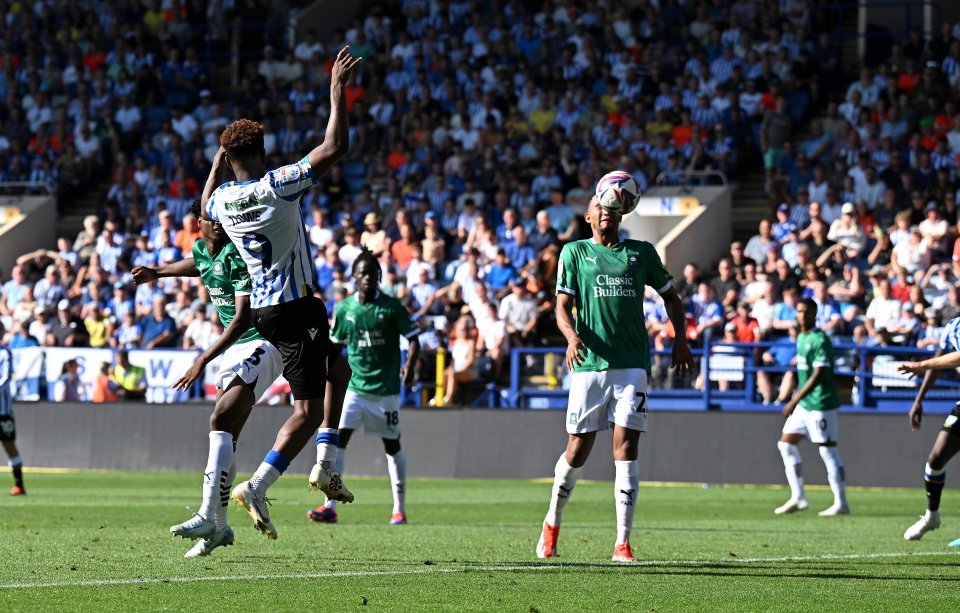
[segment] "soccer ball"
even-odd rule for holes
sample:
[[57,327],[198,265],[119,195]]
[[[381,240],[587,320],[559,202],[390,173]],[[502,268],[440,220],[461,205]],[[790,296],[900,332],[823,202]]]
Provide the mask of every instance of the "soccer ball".
[[623,215],[631,213],[637,207],[641,189],[636,180],[627,172],[620,170],[615,170],[604,175],[597,184],[596,193],[600,206],[609,211]]

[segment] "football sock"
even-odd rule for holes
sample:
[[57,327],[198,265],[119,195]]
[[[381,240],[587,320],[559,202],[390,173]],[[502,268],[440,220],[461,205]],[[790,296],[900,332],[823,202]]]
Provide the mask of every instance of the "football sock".
[[[345,448],[337,448],[336,455],[335,464],[337,472],[342,476],[345,468]],[[335,500],[327,498],[324,506],[331,509],[335,509],[337,504]]]
[[255,494],[261,495],[265,494],[266,490],[272,485],[287,468],[289,464],[289,460],[274,450],[271,450],[265,457],[263,461],[250,480],[250,485]]
[[23,465],[21,456],[18,455],[9,459],[8,464],[11,468],[16,486],[22,488],[24,487],[23,483],[22,468]]
[[615,461],[615,479],[614,483],[617,521],[617,534],[616,545],[629,542],[634,516],[639,483],[639,463],[637,459],[632,461]]
[[405,496],[406,474],[406,457],[402,449],[393,455],[387,454],[387,465],[393,492],[393,499],[394,501],[393,514],[400,513],[405,514]]
[[316,439],[317,451],[317,464],[331,463],[335,462],[337,457],[337,451],[340,440],[337,429],[331,428],[319,428]]
[[[220,431],[210,431],[209,436],[209,444],[208,459],[204,472],[204,480],[202,490],[202,502],[197,514],[210,521],[216,521],[217,512],[222,504],[221,498],[230,468],[233,462],[233,439],[231,433]],[[229,489],[226,496],[229,497]]]
[[819,446],[819,451],[827,470],[828,481],[834,496],[835,505],[846,506],[847,503],[845,493],[845,474],[843,462],[838,450],[835,446]]
[[929,464],[925,464],[924,481],[927,499],[927,509],[931,512],[938,512],[939,509],[941,496],[945,481],[945,469],[933,469]]
[[805,499],[802,472],[802,458],[798,449],[795,444],[778,441],[777,445],[782,457],[784,465],[786,477],[791,490],[791,499]]
[[566,462],[565,455],[561,455],[555,467],[555,478],[552,490],[550,505],[545,519],[546,523],[552,526],[559,526],[561,522],[562,512],[569,500],[582,468],[573,468]]
[[228,526],[228,505],[230,498],[230,494],[237,474],[235,458],[229,469],[225,481],[222,483],[220,491],[220,503],[215,516],[215,525],[217,530],[221,530]]

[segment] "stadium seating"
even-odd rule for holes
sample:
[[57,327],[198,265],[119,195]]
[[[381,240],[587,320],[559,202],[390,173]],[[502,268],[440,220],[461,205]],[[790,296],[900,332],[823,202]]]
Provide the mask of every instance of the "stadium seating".
[[[715,254],[721,271],[674,270],[700,347],[704,339],[775,343],[788,337],[791,306],[782,293],[790,287],[819,301],[822,321],[836,338],[879,348],[916,346],[928,350],[945,321],[960,314],[957,292],[957,155],[960,151],[960,118],[954,101],[960,81],[960,41],[896,42],[882,64],[844,74],[841,49],[826,34],[810,39],[832,17],[824,3],[704,3],[706,20],[688,3],[668,2],[669,10],[615,9],[600,3],[506,2],[499,11],[470,14],[472,3],[407,1],[386,4],[323,42],[285,41],[263,48],[266,31],[243,38],[239,88],[219,80],[213,67],[225,57],[219,3],[163,3],[169,10],[141,13],[137,2],[94,2],[98,12],[86,14],[69,1],[7,14],[0,81],[0,181],[43,181],[58,184],[62,208],[69,207],[76,190],[109,176],[99,211],[76,237],[64,237],[56,247],[5,263],[0,310],[12,346],[64,344],[51,328],[65,299],[64,320],[80,327],[71,342],[131,350],[144,346],[142,318],[148,317],[154,297],[163,296],[179,331],[170,348],[204,348],[222,331],[208,298],[190,281],[133,289],[131,267],[175,260],[188,252],[197,233],[185,211],[204,181],[220,129],[239,116],[263,121],[271,167],[297,159],[321,140],[326,123],[329,59],[343,43],[366,58],[349,93],[352,152],[303,199],[303,216],[313,247],[322,296],[330,305],[352,292],[349,265],[357,250],[352,233],[383,248],[384,290],[400,297],[425,325],[426,360],[446,343],[457,318],[472,318],[485,350],[549,346],[559,339],[551,311],[557,247],[588,233],[579,217],[599,175],[623,167],[646,189],[666,169],[681,182],[707,182],[702,170],[719,170],[735,181],[762,164],[771,215],[754,238],[733,243],[730,254]],[[668,351],[664,312],[651,294],[645,304],[652,345]],[[516,225],[523,225],[536,257],[497,263],[498,248],[520,258],[514,239]],[[523,358],[524,376],[549,377],[542,357]],[[71,40],[28,32],[62,32],[68,23],[83,23]],[[509,389],[511,368],[506,357],[494,386]],[[423,248],[422,260],[406,257],[415,242]],[[532,317],[537,320],[533,334],[517,332]],[[669,388],[674,383],[657,371],[654,384]],[[227,17],[244,21],[246,4]],[[491,317],[482,303],[495,302]]]

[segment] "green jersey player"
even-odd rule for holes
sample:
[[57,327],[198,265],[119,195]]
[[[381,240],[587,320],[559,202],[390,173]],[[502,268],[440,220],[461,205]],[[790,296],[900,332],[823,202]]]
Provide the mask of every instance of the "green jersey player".
[[[282,361],[276,349],[259,334],[250,322],[250,277],[245,263],[218,224],[201,218],[199,200],[190,208],[199,220],[202,238],[193,245],[192,257],[158,268],[138,267],[131,271],[136,284],[149,283],[160,277],[200,277],[225,328],[218,340],[201,354],[196,362],[174,385],[175,389],[187,390],[203,375],[208,365],[223,353],[216,379],[217,401],[210,422],[210,450],[204,474],[201,507],[192,519],[170,528],[173,535],[201,540],[185,554],[189,557],[209,555],[216,547],[233,544],[234,533],[227,523],[227,503],[236,471],[233,459],[236,441],[253,405],[282,372]],[[326,396],[336,403],[342,395],[350,373],[346,365],[340,360],[331,365],[328,378],[336,383]]]
[[[343,475],[345,450],[354,430],[361,426],[370,434],[380,436],[383,442],[392,486],[394,503],[390,524],[407,524],[405,509],[406,459],[400,444],[400,386],[412,384],[415,364],[419,355],[419,329],[399,300],[380,291],[379,285],[381,270],[378,259],[365,248],[353,263],[353,273],[357,286],[357,292],[336,304],[331,340],[348,346],[348,359],[352,374],[345,397],[339,427],[339,441],[337,459],[337,471]],[[323,506],[308,511],[307,516],[316,522],[333,523],[337,522],[336,501],[328,498]],[[408,339],[408,353],[406,363],[401,365],[400,337]]]
[[826,333],[816,327],[817,305],[811,298],[804,298],[797,304],[797,317],[800,333],[797,338],[797,359],[798,391],[782,410],[786,418],[778,445],[784,464],[786,476],[791,490],[791,498],[775,510],[776,515],[808,509],[809,505],[805,497],[801,467],[803,462],[796,444],[806,436],[817,446],[827,470],[828,480],[834,496],[834,504],[820,513],[820,517],[850,514],[845,493],[844,465],[837,449],[838,431],[837,413],[840,403],[833,372],[834,355],[832,345]]
[[562,250],[558,269],[556,314],[559,327],[567,340],[566,365],[572,371],[566,419],[568,438],[567,449],[557,462],[551,500],[536,553],[541,558],[556,556],[562,512],[593,445],[597,432],[613,426],[613,452],[616,474],[614,487],[618,525],[613,560],[629,562],[634,560],[629,542],[639,481],[638,446],[640,433],[646,431],[647,379],[650,367],[649,338],[644,324],[643,301],[644,286],[656,288],[664,300],[667,312],[677,332],[672,352],[673,364],[681,375],[692,370],[692,357],[686,342],[684,308],[654,246],[647,242],[619,239],[620,214],[603,209],[595,196],[589,204],[585,217],[592,230],[592,238],[567,244]]

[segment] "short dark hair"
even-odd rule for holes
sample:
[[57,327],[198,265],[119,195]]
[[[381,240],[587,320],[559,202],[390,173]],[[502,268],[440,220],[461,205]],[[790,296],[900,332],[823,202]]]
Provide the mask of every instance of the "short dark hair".
[[189,211],[192,214],[198,219],[202,218],[201,211],[201,201],[200,197],[196,197],[190,206]]
[[376,256],[368,249],[364,247],[354,261],[351,270],[354,277],[359,266],[363,262],[370,262],[379,268],[379,262]]
[[798,301],[798,304],[803,304],[807,307],[808,311],[812,311],[815,315],[818,309],[817,304],[812,298],[808,297],[804,297]]

